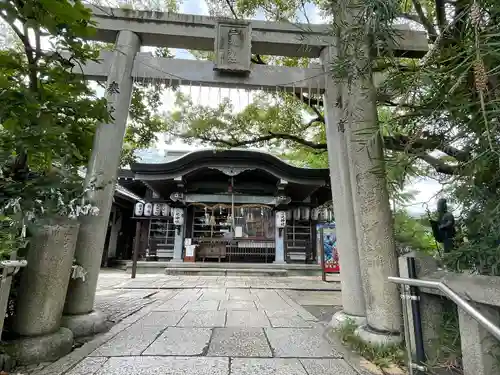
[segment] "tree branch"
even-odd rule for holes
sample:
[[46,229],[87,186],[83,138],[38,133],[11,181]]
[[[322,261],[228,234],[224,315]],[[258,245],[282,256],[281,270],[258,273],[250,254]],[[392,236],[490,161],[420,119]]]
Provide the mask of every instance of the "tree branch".
[[411,153],[417,155],[425,153],[431,150],[438,150],[454,158],[460,162],[465,162],[470,161],[472,157],[469,152],[458,149],[452,146],[446,145],[441,137],[429,135],[428,138],[420,138],[416,139],[403,135],[399,135],[395,136],[384,136],[384,147],[391,150]]
[[[320,150],[327,149],[326,143],[316,143],[287,133],[275,132],[268,132],[267,135],[260,136],[250,139],[245,140],[235,141],[219,138],[212,138],[207,136],[197,135],[194,137],[197,139],[215,144],[216,145],[221,145],[233,148],[257,144],[263,142],[270,141],[276,139],[282,139],[289,140],[316,150]],[[187,139],[193,137],[191,135],[181,134],[176,134],[181,138]]]
[[234,8],[230,0],[226,0],[226,3],[229,7],[235,19],[238,19],[238,17]]
[[445,1],[443,0],[435,0],[436,16],[437,21],[440,32],[443,33],[445,30],[447,26],[445,3]]
[[434,157],[428,154],[422,154],[416,156],[433,167],[437,172],[449,175],[454,175],[458,173],[458,168],[457,166],[453,166],[446,163],[444,161]]
[[437,38],[438,34],[432,22],[427,18],[419,1],[420,0],[412,0],[413,5],[417,14],[420,19],[420,22],[424,27],[428,33],[431,40],[433,40]]
[[[458,166],[448,164],[444,161],[429,154],[428,151],[437,149],[451,156],[454,156],[459,161],[465,161],[465,152],[449,146],[432,147],[430,141],[425,139],[419,139],[412,141],[406,136],[398,136],[396,137],[384,137],[384,147],[390,150],[400,152],[406,152],[424,161],[436,170],[437,172],[449,175],[453,175],[457,174],[459,170]],[[185,134],[177,134],[178,137],[186,139],[189,138],[194,138],[217,145],[233,148],[252,145],[277,139],[288,140],[310,148],[317,151],[327,151],[327,143],[317,143],[288,133],[274,132],[269,131],[268,134],[249,139],[241,140],[231,140],[220,138],[213,138],[209,136],[196,135],[195,137]],[[470,159],[470,155],[466,156]]]

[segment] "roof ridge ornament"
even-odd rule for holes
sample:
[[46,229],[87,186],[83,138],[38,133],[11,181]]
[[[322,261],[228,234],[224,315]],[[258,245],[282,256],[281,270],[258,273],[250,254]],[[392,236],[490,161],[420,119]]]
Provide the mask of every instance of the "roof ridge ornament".
[[228,176],[233,177],[238,175],[246,171],[254,170],[256,168],[244,167],[209,167],[210,169],[214,169],[219,171]]

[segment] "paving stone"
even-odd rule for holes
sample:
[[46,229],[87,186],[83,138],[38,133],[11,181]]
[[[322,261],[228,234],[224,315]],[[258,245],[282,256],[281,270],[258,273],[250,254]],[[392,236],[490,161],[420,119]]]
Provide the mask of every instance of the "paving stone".
[[188,300],[180,299],[171,299],[166,302],[160,306],[155,308],[155,310],[160,311],[179,311],[189,302]]
[[208,356],[220,356],[243,357],[272,357],[272,353],[264,333],[263,329],[253,328],[240,329],[234,328],[214,328],[214,330],[208,351]]
[[220,288],[213,288],[204,290],[203,291],[199,300],[226,300],[228,299],[228,295],[225,288],[220,289]]
[[111,358],[96,375],[123,375],[127,374],[144,375],[229,375],[229,359],[225,358],[189,357],[159,357],[144,356],[140,357],[133,357]]
[[134,324],[134,325],[116,335],[116,336],[102,345],[89,355],[92,356],[119,356],[140,355],[157,337],[163,329],[159,327],[145,327],[141,325]]
[[121,290],[102,290],[96,295],[95,306],[96,310],[102,311],[109,321],[116,323],[120,321],[154,301],[154,298],[145,298],[150,294],[155,292],[155,290],[135,290],[131,291]]
[[334,314],[339,311],[342,310],[342,306],[316,306],[307,305],[303,306],[308,312],[317,318],[319,322],[321,322],[325,324],[329,324],[331,321]]
[[275,312],[271,311],[265,311],[271,323],[271,326],[277,328],[311,328],[314,326],[309,322],[304,320],[301,316],[294,312],[279,311]]
[[332,306],[330,305],[340,306],[342,305],[341,300],[341,291],[307,291],[287,290],[285,293],[296,302],[301,305]]
[[359,375],[345,360],[341,359],[300,359],[301,362],[309,375]]
[[228,310],[227,312],[226,327],[270,327],[270,322],[266,315],[263,311],[250,311],[232,310]]
[[189,302],[198,300],[202,294],[201,290],[199,289],[184,289],[180,291],[177,294],[171,298],[171,300],[182,300],[187,301]]
[[264,290],[256,289],[251,292],[259,297],[259,300],[272,300],[281,299],[281,297],[273,290]]
[[334,350],[329,342],[324,338],[322,329],[292,328],[266,328],[265,330],[276,357],[298,357],[309,358],[328,357],[341,358],[341,356]]
[[220,305],[219,306],[219,310],[239,310],[254,311],[256,310],[256,306],[254,302],[255,301],[237,300],[230,300],[226,301],[221,301]]
[[281,299],[276,299],[278,300],[270,301],[262,301],[260,300],[255,302],[257,309],[272,312],[291,312],[296,313],[296,312],[293,307],[292,307]]
[[218,300],[203,300],[201,301],[196,301],[188,302],[183,308],[183,310],[194,311],[194,310],[211,311],[218,310],[218,305],[219,307],[220,301]]
[[308,321],[316,322],[317,318],[310,313],[300,305],[293,300],[284,293],[284,291],[278,291],[278,293],[286,303],[290,305],[302,318]]
[[170,326],[176,326],[184,315],[185,315],[185,311],[154,311],[144,316],[144,317],[136,322],[135,325],[140,325],[144,327],[158,327],[163,329]]
[[180,280],[177,281],[175,280],[171,281],[169,281],[165,282],[162,286],[164,288],[179,288],[183,286],[184,281]]
[[225,285],[226,287],[231,288],[248,288],[249,286],[249,284],[245,282],[226,282]]
[[162,300],[166,302],[168,300],[169,300],[174,297],[178,294],[178,290],[173,289],[171,290],[161,290],[153,296],[157,300]]
[[274,358],[270,359],[260,358],[234,358],[231,362],[231,375],[307,375],[307,374],[300,362],[296,359],[284,359]]
[[226,319],[226,311],[188,311],[177,325],[179,327],[209,327],[207,328],[216,327],[224,327]]
[[77,364],[73,369],[66,373],[66,375],[94,375],[104,364],[109,358],[103,357],[87,357]]
[[250,292],[249,289],[228,289],[229,299],[230,300],[240,300],[253,301],[258,299],[258,297]]
[[188,355],[202,355],[210,340],[212,330],[209,328],[188,328],[170,327],[157,338],[141,355],[177,355],[181,356]]

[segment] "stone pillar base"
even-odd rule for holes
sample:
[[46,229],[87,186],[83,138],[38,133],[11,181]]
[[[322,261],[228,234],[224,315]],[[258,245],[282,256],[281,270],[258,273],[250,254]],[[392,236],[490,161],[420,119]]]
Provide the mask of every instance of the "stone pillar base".
[[45,335],[30,337],[23,337],[3,344],[2,347],[9,355],[15,359],[18,365],[27,365],[45,362],[55,361],[71,352],[74,341],[74,337],[72,331],[66,328],[61,327],[57,332]]
[[366,317],[362,316],[357,316],[348,314],[343,311],[339,311],[334,314],[330,323],[330,327],[334,329],[338,329],[342,327],[344,325],[349,322],[353,324],[358,327],[366,324]]
[[403,342],[403,338],[400,334],[396,333],[386,332],[377,331],[367,325],[364,325],[357,328],[354,334],[359,337],[363,341],[368,344],[385,346],[392,345],[397,345]]
[[103,332],[107,331],[109,328],[106,317],[104,314],[99,311],[95,310],[87,314],[75,315],[65,315],[62,317],[61,326],[65,327],[72,331],[75,338],[90,336]]

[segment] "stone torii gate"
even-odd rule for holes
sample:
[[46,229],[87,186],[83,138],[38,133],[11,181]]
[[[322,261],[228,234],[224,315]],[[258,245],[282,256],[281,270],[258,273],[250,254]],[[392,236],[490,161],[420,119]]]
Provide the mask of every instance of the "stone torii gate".
[[[341,266],[343,312],[333,318],[334,325],[350,317],[360,326],[359,335],[366,340],[381,343],[400,341],[401,314],[399,296],[396,285],[388,282],[386,277],[398,274],[389,204],[384,178],[374,175],[372,169],[379,161],[370,156],[370,152],[380,155],[381,145],[375,144],[368,150],[355,147],[353,133],[365,121],[375,123],[376,103],[366,99],[359,90],[343,101],[361,115],[349,120],[345,129],[341,126],[339,110],[336,106],[338,89],[329,73],[329,67],[335,57],[335,40],[329,33],[330,25],[303,25],[213,18],[201,16],[108,8],[92,8],[98,32],[91,39],[115,44],[114,52],[101,52],[101,64],[90,63],[80,68],[88,79],[108,82],[106,96],[114,117],[112,123],[99,125],[95,136],[93,150],[87,173],[87,179],[95,177],[108,181],[116,178],[131,98],[133,79],[162,81],[172,85],[184,85],[319,93],[324,95],[330,172]],[[76,251],[77,262],[88,271],[86,280],[72,280],[68,292],[65,309],[65,324],[71,328],[78,326],[78,335],[91,334],[102,318],[93,308],[97,282],[113,193],[114,184],[107,184],[105,189],[95,192],[93,198],[100,209],[99,216],[83,218]],[[139,52],[141,45],[209,51],[215,51],[216,62],[162,58]],[[401,27],[393,49],[399,56],[420,57],[428,50],[426,34]],[[305,68],[280,67],[251,64],[251,54],[320,58],[322,65]],[[369,86],[382,80],[382,76],[368,77]],[[277,261],[283,261],[283,255],[277,250]]]

